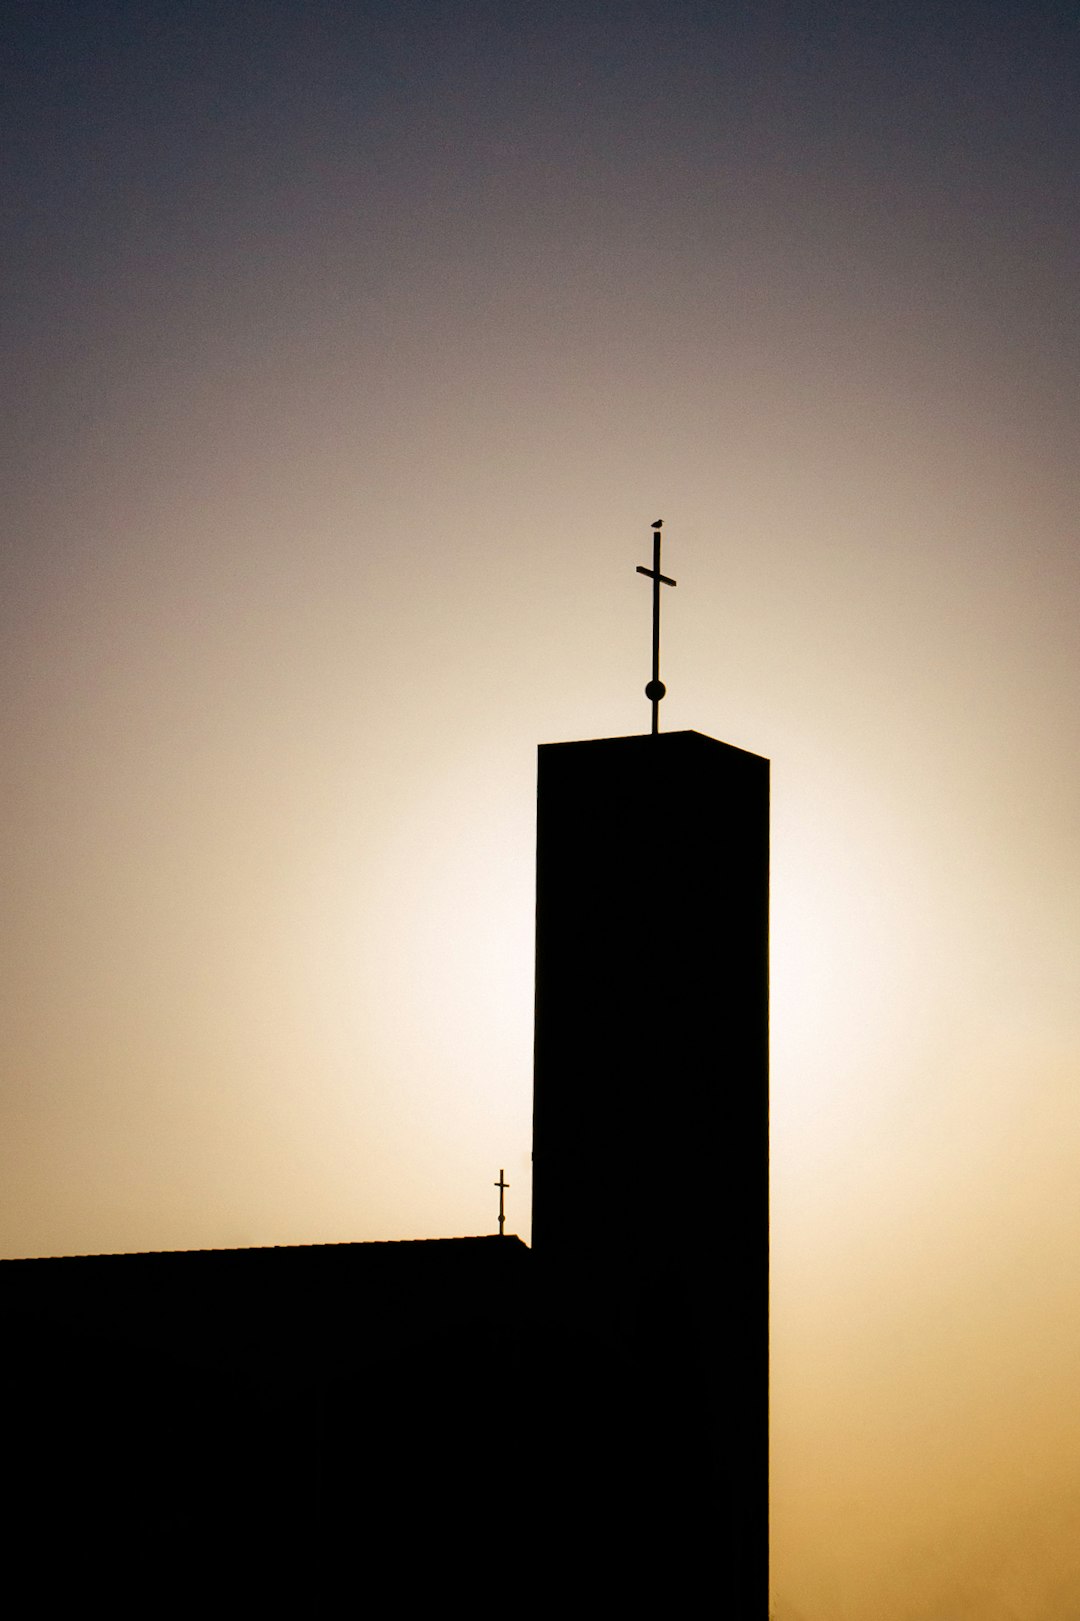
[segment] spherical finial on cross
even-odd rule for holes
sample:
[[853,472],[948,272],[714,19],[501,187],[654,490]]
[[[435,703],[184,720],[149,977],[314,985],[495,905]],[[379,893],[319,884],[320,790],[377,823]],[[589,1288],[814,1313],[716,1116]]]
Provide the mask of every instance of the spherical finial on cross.
[[644,689],[645,695],[650,702],[658,702],[666,695],[666,687],[660,680],[650,680]]

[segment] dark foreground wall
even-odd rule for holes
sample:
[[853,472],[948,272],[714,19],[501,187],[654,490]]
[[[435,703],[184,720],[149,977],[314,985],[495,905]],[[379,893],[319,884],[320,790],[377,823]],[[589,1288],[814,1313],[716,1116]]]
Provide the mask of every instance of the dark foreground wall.
[[102,1593],[110,1610],[118,1592],[140,1613],[160,1613],[179,1584],[194,1583],[199,1614],[256,1597],[293,1613],[322,1613],[331,1586],[345,1579],[374,1604],[373,1585],[392,1574],[401,1597],[431,1578],[435,1550],[471,1565],[475,1530],[483,1525],[501,1447],[503,1475],[519,1467],[523,1444],[506,1445],[515,1432],[516,1348],[525,1336],[531,1254],[517,1239],[483,1239],[46,1259],[0,1262],[0,1358],[5,1388],[4,1473],[18,1528],[7,1539],[10,1556],[28,1560],[40,1598]]
[[[29,1576],[35,1603],[52,1608],[103,1602],[110,1613],[212,1613],[256,1606],[271,1613],[337,1614],[341,1608],[398,1613],[424,1605],[486,1607],[500,1591],[565,1608],[572,1602],[618,1609],[645,1597],[650,1611],[694,1600],[719,1550],[716,1525],[682,1512],[686,1484],[670,1466],[670,1397],[665,1383],[594,1314],[568,1318],[559,1284],[515,1238],[413,1242],[0,1262],[0,1354],[5,1394],[6,1567],[11,1585]],[[602,1245],[592,1256],[598,1272],[607,1265]]]

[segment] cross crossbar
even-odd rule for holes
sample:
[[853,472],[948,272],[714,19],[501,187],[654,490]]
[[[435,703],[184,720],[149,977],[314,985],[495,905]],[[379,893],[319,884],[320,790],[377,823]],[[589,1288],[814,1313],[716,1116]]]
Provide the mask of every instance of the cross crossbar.
[[505,1220],[504,1197],[505,1192],[510,1186],[504,1179],[504,1170],[500,1168],[500,1179],[493,1185],[499,1188],[499,1211],[498,1220],[500,1237],[504,1236],[504,1224]]

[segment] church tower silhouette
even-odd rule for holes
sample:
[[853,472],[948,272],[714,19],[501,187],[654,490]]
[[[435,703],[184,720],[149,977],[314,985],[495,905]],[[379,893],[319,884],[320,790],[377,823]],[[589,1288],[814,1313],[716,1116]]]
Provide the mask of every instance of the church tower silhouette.
[[536,1260],[569,1324],[602,1323],[643,1418],[632,1470],[649,1498],[652,1534],[669,1549],[694,1547],[702,1577],[722,1564],[725,1602],[733,1615],[763,1616],[768,1595],[769,869],[769,761],[692,731],[659,734],[661,587],[678,583],[661,571],[662,519],[652,524],[652,566],[637,568],[652,584],[650,735],[541,746],[538,756],[532,1242]]
[[653,1419],[651,1460],[640,1459],[644,1474],[669,1476],[667,1507],[673,1521],[721,1523],[726,1577],[744,1597],[738,1614],[763,1615],[767,1590],[768,1298],[768,1003],[769,763],[692,731],[541,746],[538,773],[533,1251],[573,1319],[609,1323]]

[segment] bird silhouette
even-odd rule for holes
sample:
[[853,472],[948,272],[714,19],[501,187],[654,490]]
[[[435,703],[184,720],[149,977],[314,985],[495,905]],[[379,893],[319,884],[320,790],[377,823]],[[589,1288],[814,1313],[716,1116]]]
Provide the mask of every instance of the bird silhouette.
[[663,520],[657,520],[651,524],[651,528],[655,530],[660,529],[662,526]]

